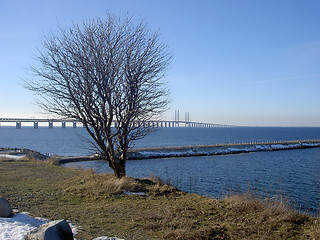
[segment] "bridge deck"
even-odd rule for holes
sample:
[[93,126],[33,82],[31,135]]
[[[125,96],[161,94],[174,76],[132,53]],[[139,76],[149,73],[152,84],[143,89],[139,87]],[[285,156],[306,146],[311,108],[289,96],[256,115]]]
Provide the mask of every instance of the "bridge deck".
[[[216,124],[208,123],[196,122],[186,121],[158,120],[149,120],[151,121],[143,122],[135,122],[135,124],[140,124],[140,125],[144,124],[148,126],[155,127],[179,127],[183,126],[188,127],[233,127],[232,125]],[[53,126],[53,123],[61,123],[63,128],[64,126],[65,128],[65,123],[69,122],[73,123],[73,127],[76,127],[76,124],[81,122],[74,119],[58,119],[32,118],[0,118],[0,122],[7,123],[16,123],[16,128],[21,128],[22,123],[34,123],[34,128],[38,128],[38,123],[48,123],[50,128],[54,127]],[[116,125],[116,122],[114,122],[114,125]]]

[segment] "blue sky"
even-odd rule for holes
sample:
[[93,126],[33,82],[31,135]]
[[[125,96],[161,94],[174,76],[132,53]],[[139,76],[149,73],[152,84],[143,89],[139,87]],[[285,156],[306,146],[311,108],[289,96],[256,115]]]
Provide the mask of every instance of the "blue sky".
[[171,109],[164,117],[169,120],[174,120],[174,110],[179,109],[181,114],[180,118],[184,118],[184,112],[190,112],[190,120],[226,124],[260,126],[320,126],[320,32],[319,28],[320,16],[320,1],[272,0],[163,0],[159,1],[143,0],[63,0],[48,1],[0,0],[0,117],[39,117],[39,109],[34,103],[34,95],[19,85],[21,79],[30,77],[27,68],[34,63],[34,52],[41,47],[40,42],[43,35],[56,30],[59,24],[66,25],[88,17],[103,17],[106,11],[122,14],[127,12],[137,18],[143,18],[154,31],[160,30],[164,40],[173,51],[174,56],[170,70],[167,75],[172,97]]

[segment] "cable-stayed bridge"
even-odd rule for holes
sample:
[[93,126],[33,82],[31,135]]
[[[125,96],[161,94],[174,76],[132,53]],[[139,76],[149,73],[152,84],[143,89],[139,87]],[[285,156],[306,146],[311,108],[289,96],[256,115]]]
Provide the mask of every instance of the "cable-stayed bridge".
[[[224,127],[234,127],[233,125],[217,124],[200,122],[190,121],[190,117],[189,112],[185,112],[185,120],[180,120],[180,115],[179,110],[175,110],[175,121],[167,120],[153,120],[142,122],[137,121],[132,123],[136,126],[142,126],[159,128],[176,127],[188,127],[197,128],[201,127],[201,128]],[[33,126],[35,129],[39,127],[39,123],[47,123],[49,128],[53,128],[54,124],[60,124],[61,128],[65,128],[67,123],[72,124],[72,127],[75,128],[79,125],[83,125],[82,123],[76,120],[72,119],[60,119],[54,118],[56,119],[42,118],[0,118],[0,127],[2,123],[15,123],[17,129],[20,129],[22,127],[22,123],[33,123]],[[117,121],[113,121],[113,126],[117,125]]]
[[[33,123],[33,126],[36,130],[39,126],[39,123],[46,123],[49,128],[52,128],[59,125],[63,128],[67,127],[67,123],[71,124],[74,129],[78,126],[82,126],[82,123],[73,119],[57,119],[35,118],[0,118],[0,127],[2,123],[15,123],[16,128],[19,129],[25,124],[29,125]],[[165,128],[172,127],[191,127],[196,128],[203,127],[201,128],[222,127],[232,127],[232,125],[216,124],[211,123],[195,122],[183,120],[183,121],[177,119],[173,121],[159,120],[161,121],[156,121],[137,122],[139,121],[133,123],[137,126],[141,126],[141,125],[149,127]],[[116,122],[113,122],[113,125],[116,126]]]

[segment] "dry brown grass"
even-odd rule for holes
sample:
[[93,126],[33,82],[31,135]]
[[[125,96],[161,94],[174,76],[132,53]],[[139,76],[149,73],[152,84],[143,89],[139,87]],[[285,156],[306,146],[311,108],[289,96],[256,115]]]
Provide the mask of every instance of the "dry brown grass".
[[154,177],[143,179],[136,179],[129,177],[124,177],[120,179],[113,174],[108,173],[104,174],[97,174],[91,169],[87,169],[89,170],[84,170],[84,174],[70,181],[70,180],[62,183],[62,186],[64,186],[66,192],[75,194],[79,194],[85,197],[91,197],[98,198],[102,196],[105,197],[111,195],[119,194],[127,191],[132,192],[142,192],[156,195],[160,195],[165,194],[176,191],[176,188],[166,185],[159,179]]
[[312,239],[319,240],[320,238],[320,219],[318,218],[319,219],[315,219],[309,231],[308,230],[308,234]]
[[9,159],[5,157],[0,157],[0,162],[14,161],[12,160],[14,159]]
[[[258,239],[320,239],[320,226],[318,218],[295,212],[282,199],[266,199],[262,200],[250,193],[233,195],[221,200],[180,192],[170,186],[164,185],[160,178],[140,179],[128,178],[118,179],[110,174],[97,174],[90,170],[84,171],[76,169],[69,169],[37,161],[14,161],[10,162],[0,162],[0,194],[8,199],[14,208],[29,212],[34,216],[52,219],[66,219],[83,227],[76,239],[92,239],[99,236],[117,236],[126,240],[137,239]],[[149,196],[130,195],[120,194],[124,191],[139,192],[146,192]]]
[[50,164],[58,166],[59,164],[60,166],[60,162],[59,159],[52,157],[50,157],[45,160],[45,161]]
[[[292,238],[305,239],[303,238],[311,239],[311,235],[316,236],[318,229],[315,224],[316,219],[309,216],[309,215],[301,213],[291,208],[289,202],[281,197],[269,199],[262,199],[249,192],[244,194],[235,194],[225,198],[227,206],[232,210],[228,212],[227,217],[232,219],[232,224],[239,226],[247,230],[243,232],[237,230],[239,229],[235,227],[235,231],[230,228],[233,238],[238,239],[244,238],[249,238],[249,236],[255,236],[259,239],[269,239],[269,235],[276,239],[288,239]],[[307,231],[309,234],[301,234],[312,225],[314,228]],[[251,226],[251,229],[246,227]]]

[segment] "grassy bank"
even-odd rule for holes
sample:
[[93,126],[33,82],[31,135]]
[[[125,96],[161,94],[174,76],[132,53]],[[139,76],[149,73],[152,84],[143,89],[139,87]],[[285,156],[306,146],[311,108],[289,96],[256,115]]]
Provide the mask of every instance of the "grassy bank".
[[[233,195],[221,200],[181,192],[172,187],[164,185],[158,179],[146,180],[139,180],[128,178],[118,180],[111,175],[103,174],[96,174],[91,171],[65,168],[47,163],[32,161],[0,161],[0,195],[6,197],[18,211],[27,211],[33,216],[42,217],[50,219],[66,219],[82,227],[76,239],[91,239],[102,235],[119,237],[127,240],[132,239],[320,239],[320,224],[317,218],[291,211],[283,202],[276,202],[268,200],[260,200],[248,194],[242,195]],[[148,196],[122,194],[123,191],[147,192]]]

